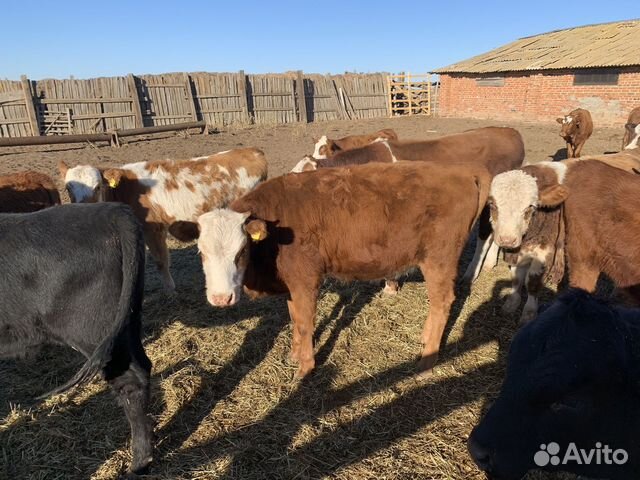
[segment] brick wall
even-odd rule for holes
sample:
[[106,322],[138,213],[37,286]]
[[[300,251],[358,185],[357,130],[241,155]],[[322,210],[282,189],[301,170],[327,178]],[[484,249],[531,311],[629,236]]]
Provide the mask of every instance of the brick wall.
[[[625,122],[630,111],[640,105],[640,68],[620,70],[618,85],[573,86],[573,73],[568,71],[537,73],[505,73],[503,86],[477,86],[476,78],[485,78],[481,75],[463,74],[442,74],[440,80],[439,115],[447,117],[465,117],[485,119],[551,122],[557,117],[579,107],[589,110],[596,125],[613,126]],[[490,78],[498,75],[489,73]]]

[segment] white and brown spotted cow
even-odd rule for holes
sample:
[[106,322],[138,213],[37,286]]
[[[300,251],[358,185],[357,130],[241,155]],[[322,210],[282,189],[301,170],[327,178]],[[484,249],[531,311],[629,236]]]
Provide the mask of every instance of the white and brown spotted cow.
[[161,273],[165,290],[171,292],[176,288],[169,270],[170,260],[166,239],[168,231],[181,240],[191,240],[180,236],[179,230],[173,231],[170,226],[176,221],[196,221],[200,215],[216,208],[222,208],[252,189],[267,176],[267,163],[263,152],[254,148],[243,148],[185,160],[167,160],[132,163],[118,168],[99,168],[87,165],[81,165],[70,168],[63,162],[59,162],[59,169],[72,202],[82,203],[104,201],[115,201],[127,204],[131,207],[143,226],[146,244]]
[[348,136],[338,139],[330,139],[325,135],[315,142],[314,152],[312,157],[316,159],[325,159],[334,155],[339,152],[361,147],[372,143],[379,139],[394,140],[398,139],[396,132],[392,129],[384,129],[369,134]]

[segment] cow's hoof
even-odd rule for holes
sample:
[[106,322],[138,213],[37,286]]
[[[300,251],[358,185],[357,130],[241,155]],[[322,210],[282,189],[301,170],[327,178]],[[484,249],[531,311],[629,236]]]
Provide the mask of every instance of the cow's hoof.
[[506,300],[502,307],[502,311],[505,313],[511,314],[515,312],[518,308],[521,302],[521,296],[516,293],[507,296]]
[[314,367],[315,366],[313,361],[307,361],[305,362],[301,362],[299,367],[295,375],[296,380],[297,379],[301,379],[305,378],[308,374],[310,374]]
[[438,360],[438,354],[432,354],[430,355],[424,355],[418,360],[417,367],[418,372],[417,375],[418,377],[425,378],[431,376],[433,368],[436,364]]

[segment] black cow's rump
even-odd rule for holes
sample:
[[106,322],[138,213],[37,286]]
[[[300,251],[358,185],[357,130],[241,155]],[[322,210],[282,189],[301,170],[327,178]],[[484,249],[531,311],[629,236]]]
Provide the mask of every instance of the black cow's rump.
[[145,353],[140,339],[141,315],[144,286],[144,247],[140,225],[126,205],[106,204],[65,205],[27,214],[0,214],[0,300],[0,356],[11,355],[46,342],[71,346],[88,358],[86,362],[73,378],[50,393],[60,393],[92,379],[98,372],[102,372],[124,409],[131,427],[133,456],[131,471],[140,472],[148,466],[152,457],[152,424],[147,415],[151,363]]
[[[640,426],[640,310],[614,306],[583,291],[571,290],[548,307],[533,321],[520,330],[514,339],[509,352],[507,374],[498,397],[471,435],[469,441],[469,451],[477,464],[494,479],[519,479],[530,469],[560,470],[595,478],[622,479],[638,478],[640,471],[640,443],[636,440]],[[580,461],[576,460],[575,452],[580,453]]]

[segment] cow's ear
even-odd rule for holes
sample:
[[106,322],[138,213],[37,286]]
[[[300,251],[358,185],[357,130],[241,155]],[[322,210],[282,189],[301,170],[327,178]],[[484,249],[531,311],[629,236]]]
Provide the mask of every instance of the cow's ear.
[[556,118],[557,123],[562,124],[564,120],[563,118]]
[[63,160],[59,160],[61,161],[58,161],[57,166],[60,174],[63,180],[66,176],[66,174],[68,170],[68,166]]
[[196,222],[182,221],[177,221],[170,225],[168,230],[170,234],[180,241],[187,242],[192,241],[198,238],[200,234],[199,226]]
[[547,187],[540,191],[538,205],[544,208],[553,208],[558,206],[564,202],[568,198],[570,191],[566,186],[559,184]]
[[254,242],[259,242],[265,239],[268,235],[267,226],[265,221],[260,219],[253,219],[248,222],[245,226],[245,230],[249,235]]
[[123,169],[113,168],[112,169],[108,169],[103,172],[103,177],[108,186],[113,189],[117,188],[121,181],[124,175]]

